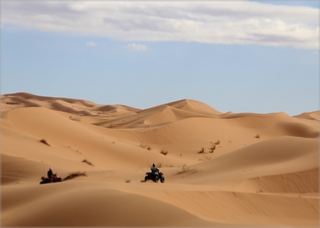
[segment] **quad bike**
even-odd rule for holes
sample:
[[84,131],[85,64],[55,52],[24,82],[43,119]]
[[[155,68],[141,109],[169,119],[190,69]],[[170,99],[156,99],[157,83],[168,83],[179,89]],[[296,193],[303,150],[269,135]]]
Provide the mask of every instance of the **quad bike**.
[[154,173],[150,172],[146,172],[145,181],[145,182],[149,180],[152,180],[157,183],[160,179],[161,183],[164,183],[165,179],[162,172],[158,171]]
[[40,184],[45,184],[49,183],[60,182],[62,181],[61,177],[60,177],[55,174],[52,176],[52,178],[41,177],[42,181],[41,180]]

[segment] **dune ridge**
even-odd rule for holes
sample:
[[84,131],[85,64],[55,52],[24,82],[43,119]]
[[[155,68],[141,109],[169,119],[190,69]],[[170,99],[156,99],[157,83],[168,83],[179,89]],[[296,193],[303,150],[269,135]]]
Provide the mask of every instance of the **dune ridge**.
[[[21,92],[1,95],[1,162],[2,226],[208,226],[212,227],[233,226],[319,226],[319,111],[307,112],[294,116],[290,116],[284,112],[263,114],[253,113],[223,113],[202,102],[190,99],[184,99],[144,109],[140,109],[119,104],[96,104],[90,101],[72,98],[48,97]],[[49,167],[53,167],[55,172],[63,178],[71,173],[81,171],[87,175],[58,183],[39,185],[41,176],[45,176]],[[143,182],[145,172],[148,172],[152,163],[156,164],[164,174],[166,179],[165,183]],[[56,217],[50,215],[53,210]]]

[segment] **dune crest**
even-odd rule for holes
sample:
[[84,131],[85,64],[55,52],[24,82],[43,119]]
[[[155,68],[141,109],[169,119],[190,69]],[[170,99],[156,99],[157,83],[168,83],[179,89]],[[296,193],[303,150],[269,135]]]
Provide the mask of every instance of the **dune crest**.
[[[71,98],[38,96],[28,93],[1,94],[1,138],[2,226],[219,226],[231,225],[236,226],[319,226],[319,111],[307,112],[294,116],[290,116],[283,112],[269,114],[221,112],[200,101],[185,99],[171,102],[144,109],[140,109],[120,104],[99,104],[89,101]],[[59,183],[40,185],[41,176],[45,176],[49,166],[62,178],[78,172],[85,174]],[[144,182],[145,173],[149,171],[152,163],[156,164],[165,175],[165,183]],[[51,216],[52,209],[59,219]]]

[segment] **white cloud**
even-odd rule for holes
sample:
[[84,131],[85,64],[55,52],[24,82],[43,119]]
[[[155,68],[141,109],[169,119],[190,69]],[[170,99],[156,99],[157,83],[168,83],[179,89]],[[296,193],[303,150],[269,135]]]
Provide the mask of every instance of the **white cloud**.
[[127,45],[127,48],[134,50],[142,51],[146,50],[146,46],[139,44],[133,43],[131,43]]
[[4,1],[2,5],[2,26],[28,29],[81,35],[100,36],[129,41],[189,41],[219,44],[254,44],[278,46],[289,46],[297,48],[318,49],[318,43],[319,25],[318,21],[319,9],[300,6],[284,6],[263,4],[256,2],[220,2],[216,1],[192,2],[142,2],[138,4],[134,2],[115,2],[111,1],[91,2],[76,2],[70,1],[60,2],[45,1],[29,2]]
[[91,41],[90,41],[86,43],[86,46],[93,47],[97,46],[97,44],[95,42]]

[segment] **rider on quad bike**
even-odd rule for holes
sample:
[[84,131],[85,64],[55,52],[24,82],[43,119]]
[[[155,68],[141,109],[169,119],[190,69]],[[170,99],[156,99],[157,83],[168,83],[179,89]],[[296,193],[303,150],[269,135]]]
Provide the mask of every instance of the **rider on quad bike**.
[[54,175],[53,170],[51,166],[47,172],[47,178],[43,177],[41,177],[42,182],[41,180],[40,184],[43,184],[56,182],[60,182],[62,181],[61,177],[57,176],[57,174],[55,174]]
[[151,172],[147,172],[145,178],[145,182],[149,180],[153,180],[154,182],[158,182],[159,179],[162,182],[160,183],[164,183],[164,179],[165,180],[162,172],[160,172],[158,168],[153,164],[150,169],[151,169]]

